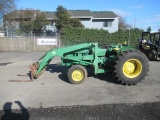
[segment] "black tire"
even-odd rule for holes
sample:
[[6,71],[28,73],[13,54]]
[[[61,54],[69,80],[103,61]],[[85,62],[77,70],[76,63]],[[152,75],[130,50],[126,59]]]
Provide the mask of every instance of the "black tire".
[[117,59],[116,57],[115,63],[113,67],[113,72],[114,78],[115,76],[118,80],[119,81],[123,84],[131,85],[136,84],[139,82],[140,82],[144,79],[147,74],[149,70],[148,60],[146,56],[147,55],[144,55],[141,51],[135,50],[129,50],[131,51],[127,51],[120,53],[122,54],[118,54]]
[[70,67],[68,71],[68,77],[69,81],[73,84],[79,84],[83,82],[84,82],[84,81],[87,77],[88,76],[86,68],[80,65],[74,65]]
[[156,59],[156,51],[154,50],[150,50],[145,54],[147,54],[147,58],[151,61],[155,61]]

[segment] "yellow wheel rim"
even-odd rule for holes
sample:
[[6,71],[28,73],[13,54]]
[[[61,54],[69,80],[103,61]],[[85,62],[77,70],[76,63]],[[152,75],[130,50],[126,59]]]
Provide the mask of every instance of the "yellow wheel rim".
[[139,76],[142,71],[142,65],[140,61],[136,59],[131,59],[127,60],[124,64],[122,70],[123,68],[123,73],[126,77],[131,78],[135,78]]
[[74,70],[72,73],[72,79],[75,81],[81,81],[84,77],[84,73],[80,70]]

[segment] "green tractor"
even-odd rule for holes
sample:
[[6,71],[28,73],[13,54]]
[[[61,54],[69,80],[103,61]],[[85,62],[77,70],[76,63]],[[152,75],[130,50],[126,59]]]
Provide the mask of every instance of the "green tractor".
[[144,32],[143,31],[142,36],[139,42],[139,50],[145,54],[150,61],[152,61],[159,60],[160,58],[160,32]]
[[147,74],[149,68],[148,61],[147,57],[140,51],[135,49],[137,47],[118,45],[111,45],[107,48],[102,48],[98,46],[98,43],[84,43],[82,44],[81,44],[54,49],[53,49],[49,51],[36,62],[31,65],[30,68],[32,79],[37,78],[41,75],[47,66],[50,62],[55,56],[59,56],[61,59],[61,65],[64,66],[68,66],[68,73],[67,73],[69,81],[73,84],[79,84],[83,82],[88,77],[86,67],[90,67],[94,69],[94,74],[104,73],[110,73],[116,78],[123,84],[127,84],[129,85],[136,84],[142,80],[144,79]]

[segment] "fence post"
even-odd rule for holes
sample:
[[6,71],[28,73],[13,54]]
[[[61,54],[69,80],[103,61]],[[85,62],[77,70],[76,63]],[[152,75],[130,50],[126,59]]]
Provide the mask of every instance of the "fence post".
[[56,37],[58,45],[58,47],[62,47],[61,46],[60,34],[58,33],[56,33]]
[[34,46],[33,49],[35,52],[35,34],[34,37],[34,44],[33,42]]
[[[25,45],[27,45],[25,43],[26,41],[25,37],[23,37],[23,41],[24,45],[23,43],[24,47],[24,52],[26,49]],[[25,39],[25,40],[24,41],[24,39]]]
[[11,49],[13,52],[13,42],[12,33],[11,36]]
[[128,47],[130,43],[129,44],[130,40],[130,30],[129,28],[129,32],[128,43]]

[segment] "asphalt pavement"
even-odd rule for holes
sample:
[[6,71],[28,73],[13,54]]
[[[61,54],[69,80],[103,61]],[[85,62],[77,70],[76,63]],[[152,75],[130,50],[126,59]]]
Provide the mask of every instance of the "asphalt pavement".
[[[21,77],[16,74],[25,74],[29,72],[29,65],[37,61],[45,52],[1,52],[0,57],[0,115],[3,116],[6,109],[11,109],[18,112],[20,111],[17,109],[23,109],[25,108],[28,112],[30,119],[72,119],[76,118],[83,119],[103,119],[107,118],[114,119],[125,119],[129,118],[134,119],[156,119],[160,119],[158,114],[160,98],[160,73],[159,71],[160,65],[159,61],[155,61],[149,62],[150,70],[147,77],[140,83],[136,85],[130,86],[121,85],[116,81],[105,74],[94,75],[92,69],[88,69],[88,77],[84,83],[77,85],[70,84],[67,78],[67,73],[68,67],[63,67],[59,65],[61,58],[55,57],[48,66],[45,72],[37,79],[32,82],[9,82],[9,80],[28,80],[28,77]],[[24,108],[20,108],[20,102]],[[25,117],[21,114],[17,116]],[[10,113],[12,117],[12,111],[7,113]],[[26,119],[29,118],[25,114]]]

